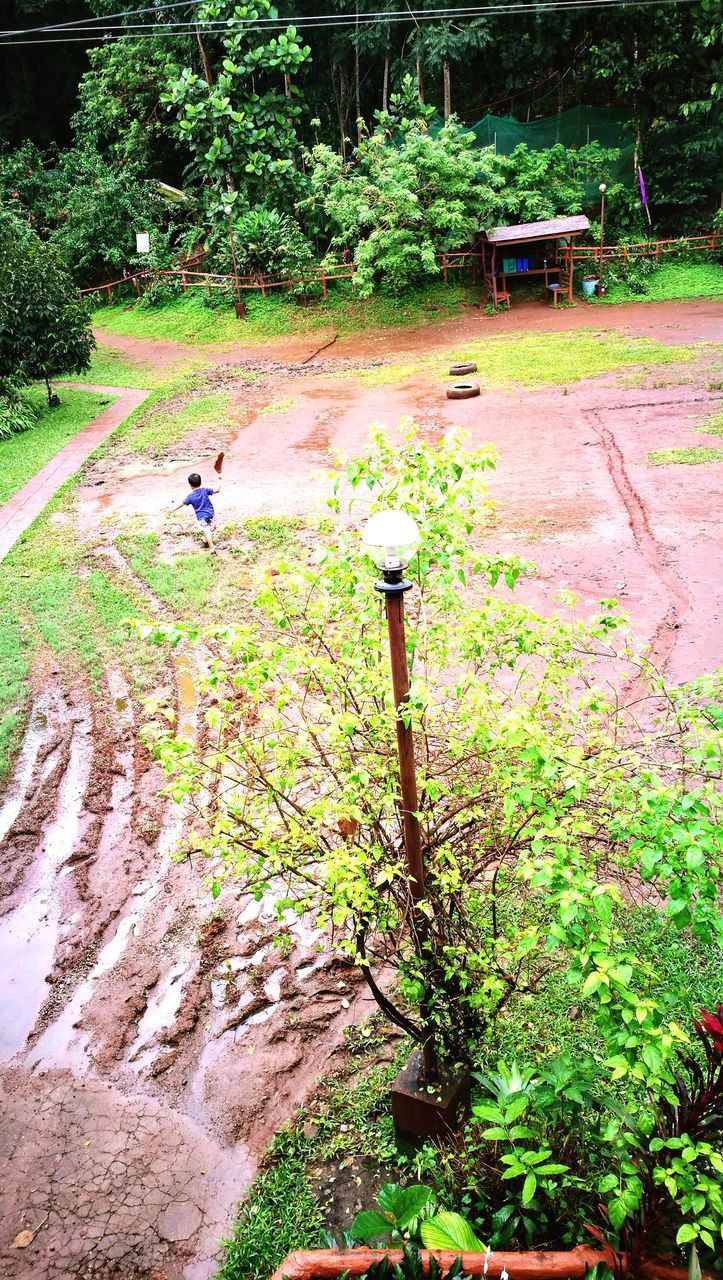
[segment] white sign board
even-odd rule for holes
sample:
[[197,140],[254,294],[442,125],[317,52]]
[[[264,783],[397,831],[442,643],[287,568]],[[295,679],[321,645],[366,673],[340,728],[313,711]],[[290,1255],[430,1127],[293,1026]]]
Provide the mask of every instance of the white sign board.
[[150,237],[148,232],[138,232],[136,235],[136,248],[138,254],[150,252]]

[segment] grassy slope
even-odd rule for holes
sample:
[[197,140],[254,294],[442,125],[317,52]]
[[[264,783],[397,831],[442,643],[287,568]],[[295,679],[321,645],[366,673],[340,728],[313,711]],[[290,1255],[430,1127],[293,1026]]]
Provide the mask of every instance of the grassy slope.
[[689,300],[699,298],[723,298],[723,266],[712,262],[698,261],[663,262],[646,281],[646,293],[642,295],[634,293],[623,283],[611,286],[603,299],[593,300],[601,305],[631,301],[632,302]]
[[24,393],[24,397],[31,402],[39,414],[37,425],[28,432],[0,442],[0,505],[4,502],[42,467],[73,436],[90,422],[113,398],[78,389],[60,388],[61,405],[49,410],[44,390],[32,389]]
[[365,300],[357,299],[343,282],[329,292],[327,302],[302,306],[279,294],[264,299],[254,293],[247,298],[248,318],[240,322],[228,304],[209,306],[201,292],[183,297],[163,306],[100,307],[93,315],[93,325],[111,334],[171,340],[191,344],[264,343],[281,337],[300,336],[328,328],[341,334],[360,332],[372,328],[429,325],[451,313],[456,314],[464,301],[479,301],[481,288],[437,283],[407,294],[401,299],[381,295]]
[[42,647],[53,651],[69,681],[89,681],[91,688],[100,688],[104,671],[111,661],[121,668],[132,689],[149,691],[159,682],[164,655],[129,638],[121,620],[145,608],[137,593],[112,578],[99,563],[88,559],[77,539],[73,514],[73,481],[62,488],[36,523],[4,561],[0,575],[0,784],[7,774],[22,727],[28,697],[27,678],[34,656]]

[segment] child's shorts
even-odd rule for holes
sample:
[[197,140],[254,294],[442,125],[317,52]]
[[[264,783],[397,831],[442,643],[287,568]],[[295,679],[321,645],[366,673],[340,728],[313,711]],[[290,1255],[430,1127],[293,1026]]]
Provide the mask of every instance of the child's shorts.
[[214,517],[205,517],[198,520],[198,525],[205,528],[210,528],[213,524]]

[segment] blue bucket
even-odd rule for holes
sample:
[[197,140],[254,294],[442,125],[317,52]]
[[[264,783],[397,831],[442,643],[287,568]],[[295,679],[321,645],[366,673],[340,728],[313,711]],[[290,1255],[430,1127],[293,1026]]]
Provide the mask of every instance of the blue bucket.
[[589,298],[593,296],[596,288],[599,282],[596,278],[591,280],[582,280],[582,293],[583,297]]

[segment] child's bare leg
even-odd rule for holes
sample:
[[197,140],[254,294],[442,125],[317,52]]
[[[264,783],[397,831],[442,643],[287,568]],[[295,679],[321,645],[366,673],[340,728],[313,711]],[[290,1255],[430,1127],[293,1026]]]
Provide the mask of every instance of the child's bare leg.
[[203,532],[207,547],[211,551],[215,551],[215,548],[212,537],[210,525],[205,525],[203,528]]

